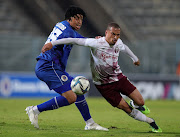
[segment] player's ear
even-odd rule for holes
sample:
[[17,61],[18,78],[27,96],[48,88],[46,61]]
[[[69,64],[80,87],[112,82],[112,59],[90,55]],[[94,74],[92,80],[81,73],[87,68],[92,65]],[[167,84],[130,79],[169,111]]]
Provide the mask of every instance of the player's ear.
[[72,17],[71,17],[67,20],[70,21],[72,20]]
[[105,31],[105,36],[106,36],[108,32],[107,33],[108,30]]

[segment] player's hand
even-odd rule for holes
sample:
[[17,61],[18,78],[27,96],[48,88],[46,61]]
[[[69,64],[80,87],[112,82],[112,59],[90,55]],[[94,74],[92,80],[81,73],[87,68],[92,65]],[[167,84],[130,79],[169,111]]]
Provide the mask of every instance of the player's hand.
[[41,51],[43,53],[44,53],[48,50],[49,50],[54,46],[50,43],[45,44],[42,48]]
[[134,65],[139,66],[140,65],[140,61],[139,60],[136,62],[134,62]]
[[98,39],[102,37],[103,36],[96,36],[95,39]]

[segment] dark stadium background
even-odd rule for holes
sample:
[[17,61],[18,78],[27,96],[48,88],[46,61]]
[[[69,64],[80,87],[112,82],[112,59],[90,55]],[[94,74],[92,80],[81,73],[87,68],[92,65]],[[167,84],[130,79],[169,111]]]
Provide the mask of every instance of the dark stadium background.
[[[27,77],[26,82],[28,82],[29,74],[35,77],[34,70],[36,62],[35,58],[39,54],[42,47],[53,27],[58,22],[64,20],[64,14],[67,8],[71,5],[75,5],[80,7],[85,10],[87,17],[84,21],[80,33],[87,37],[103,36],[107,25],[110,22],[117,22],[121,27],[121,38],[139,58],[141,63],[141,67],[135,67],[130,59],[122,53],[120,56],[119,63],[124,74],[126,74],[132,82],[134,82],[141,92],[145,99],[175,99],[180,100],[180,79],[176,72],[177,67],[180,60],[180,0],[169,1],[171,0],[88,0],[84,1],[80,0],[0,0],[0,72],[0,97],[11,97],[11,94],[6,94],[6,92],[14,92],[13,90],[14,86],[12,80],[19,80],[23,82],[20,76]],[[83,75],[89,78],[91,82],[91,89],[88,95],[91,96],[100,96],[96,90],[92,83],[89,64],[89,48],[74,46],[69,59],[67,71],[74,75]],[[30,91],[23,91],[22,97],[28,97]],[[23,93],[28,92],[27,96]],[[11,77],[15,75],[18,77]]]

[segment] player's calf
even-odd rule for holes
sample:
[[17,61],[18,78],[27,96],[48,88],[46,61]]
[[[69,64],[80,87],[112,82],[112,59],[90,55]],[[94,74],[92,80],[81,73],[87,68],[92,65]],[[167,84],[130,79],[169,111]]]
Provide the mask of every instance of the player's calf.
[[133,101],[131,100],[129,103],[129,105],[133,108],[137,109],[142,112],[142,113],[146,115],[150,113],[150,109],[146,106],[145,105],[141,106],[139,106],[135,105]]

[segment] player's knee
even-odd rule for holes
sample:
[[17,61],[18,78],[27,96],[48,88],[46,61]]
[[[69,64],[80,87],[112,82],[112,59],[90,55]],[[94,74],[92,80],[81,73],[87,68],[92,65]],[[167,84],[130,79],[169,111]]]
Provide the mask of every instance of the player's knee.
[[62,94],[62,96],[64,96],[66,98],[69,103],[70,104],[74,103],[76,101],[77,97],[77,95],[73,92],[69,91]]
[[117,108],[121,109],[127,113],[131,113],[131,110],[130,106],[125,102],[127,101],[122,100],[121,101],[117,107]]
[[76,101],[77,97],[78,96],[74,95],[68,98],[67,99],[70,104],[74,103]]
[[144,101],[145,100],[141,99],[137,101],[139,102],[135,103],[139,106],[143,106],[144,105]]

